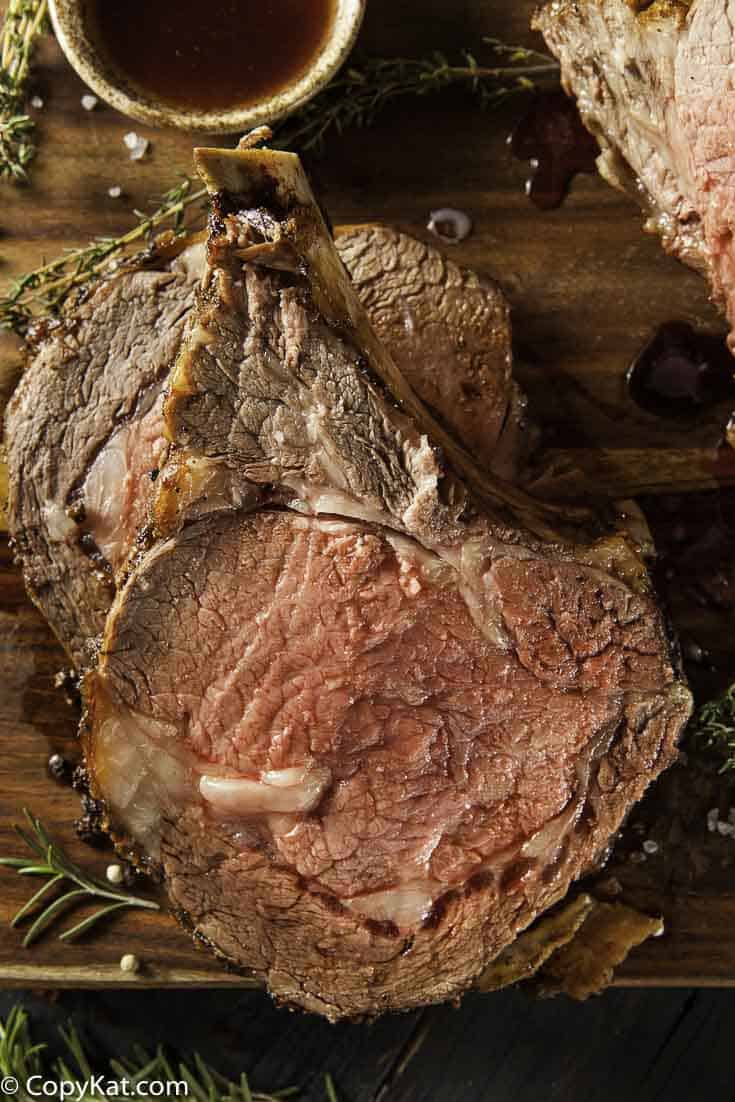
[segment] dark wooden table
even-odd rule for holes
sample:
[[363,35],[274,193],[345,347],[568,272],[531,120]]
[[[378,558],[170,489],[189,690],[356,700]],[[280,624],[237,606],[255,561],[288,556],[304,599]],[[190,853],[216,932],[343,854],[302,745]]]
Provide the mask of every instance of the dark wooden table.
[[[731,1102],[735,1096],[732,1039],[735,1028],[735,992],[684,990],[673,991],[613,990],[583,1005],[560,999],[536,1003],[520,992],[467,997],[460,1008],[445,1007],[382,1019],[372,1025],[330,1025],[315,1018],[276,1009],[260,992],[210,991],[154,992],[63,992],[55,1002],[24,995],[38,1036],[58,1044],[57,1027],[71,1015],[103,1066],[106,1055],[122,1056],[135,1041],[150,1048],[160,1041],[182,1053],[198,1050],[214,1067],[234,1077],[246,1069],[253,1088],[268,1090],[299,1084],[303,1102],[325,1102],[324,1074],[331,1073],[341,1102],[625,1102]],[[15,1000],[12,992],[0,995],[0,1014]]]

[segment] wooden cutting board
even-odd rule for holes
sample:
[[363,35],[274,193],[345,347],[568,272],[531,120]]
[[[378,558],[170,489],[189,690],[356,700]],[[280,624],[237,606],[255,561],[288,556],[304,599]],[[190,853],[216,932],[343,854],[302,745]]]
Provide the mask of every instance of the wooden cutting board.
[[[420,101],[398,101],[368,130],[329,139],[324,156],[308,159],[313,178],[334,223],[383,221],[426,239],[429,211],[448,205],[467,211],[474,223],[473,234],[451,253],[456,260],[500,281],[513,305],[517,374],[554,449],[567,450],[586,473],[588,486],[604,493],[658,492],[671,485],[681,496],[655,508],[665,524],[694,506],[706,517],[719,508],[715,499],[683,495],[717,486],[716,472],[726,469],[716,451],[728,411],[720,406],[679,424],[642,412],[626,394],[625,369],[657,324],[677,317],[719,332],[723,330],[699,279],[662,254],[656,242],[643,235],[638,209],[594,176],[579,177],[562,209],[542,215],[524,196],[525,166],[511,158],[505,139],[524,107],[519,101],[500,112],[482,113],[465,91],[454,91]],[[52,39],[39,50],[34,89],[45,101],[38,115],[39,153],[27,186],[0,185],[0,274],[8,279],[98,235],[115,235],[131,226],[133,208],[145,210],[191,166],[192,136],[147,130],[102,105],[88,113],[79,104],[85,88],[66,64]],[[620,982],[646,984],[735,984],[735,895],[732,870],[735,843],[707,833],[705,814],[718,798],[727,809],[727,793],[709,770],[677,766],[635,813],[611,866],[630,899],[666,915],[667,934],[634,954],[620,974]],[[76,715],[53,687],[53,676],[64,664],[63,653],[27,599],[5,544],[0,559],[0,735],[3,753],[0,792],[0,854],[21,853],[11,829],[24,805],[35,811],[78,862],[101,873],[109,858],[78,842],[70,825],[79,807],[74,793],[49,779],[45,767],[51,746],[68,750],[74,740]],[[28,951],[7,921],[30,891],[14,873],[0,872],[0,985],[45,987],[131,983],[231,985],[249,982],[227,972],[162,913],[126,913],[84,941],[66,946],[50,933]],[[358,48],[366,54],[416,56],[439,47],[450,55],[467,46],[480,56],[485,35],[528,44],[531,0],[372,0]],[[732,606],[709,607],[669,585],[677,627],[710,651],[714,668],[693,668],[702,693],[733,677]],[[12,337],[0,340],[0,387],[7,398],[18,370],[18,352]],[[121,138],[131,128],[151,139],[151,152],[143,162],[131,163]],[[135,952],[145,964],[141,975],[125,976],[117,966],[124,952]],[[644,838],[660,840],[659,854],[638,859]],[[112,185],[123,188],[123,198],[108,197]]]

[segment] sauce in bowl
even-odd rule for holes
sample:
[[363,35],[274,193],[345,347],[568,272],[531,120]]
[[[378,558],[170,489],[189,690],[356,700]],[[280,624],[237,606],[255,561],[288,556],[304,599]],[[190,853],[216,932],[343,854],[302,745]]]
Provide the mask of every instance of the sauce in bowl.
[[117,70],[142,91],[164,104],[207,111],[254,104],[295,83],[307,72],[329,38],[335,14],[335,0],[91,0],[86,24],[97,51]]

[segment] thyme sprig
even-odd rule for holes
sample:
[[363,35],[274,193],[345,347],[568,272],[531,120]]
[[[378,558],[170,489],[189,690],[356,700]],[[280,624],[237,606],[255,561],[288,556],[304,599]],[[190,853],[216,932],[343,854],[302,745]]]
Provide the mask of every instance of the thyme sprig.
[[735,772],[735,683],[720,696],[702,705],[691,721],[688,730],[688,743],[693,749],[713,752],[721,761],[720,773]]
[[[510,97],[536,87],[536,82],[556,76],[559,66],[545,54],[485,38],[494,64],[481,65],[473,54],[464,50],[458,64],[453,64],[439,51],[421,59],[392,59],[374,58],[342,70],[323,92],[275,128],[275,145],[303,150],[321,149],[328,135],[371,125],[378,114],[399,97],[421,97],[458,85],[468,87],[483,108],[495,106]],[[9,329],[23,337],[34,317],[42,313],[57,314],[71,293],[107,270],[110,262],[127,254],[141,239],[151,241],[155,231],[167,225],[180,230],[185,210],[204,198],[204,189],[194,190],[191,180],[187,178],[164,194],[159,207],[151,215],[135,212],[139,220],[132,229],[118,238],[97,238],[84,247],[71,250],[16,280],[0,300],[0,329]]]
[[103,901],[102,906],[60,934],[60,940],[69,941],[88,931],[102,919],[122,909],[135,908],[158,910],[160,905],[152,900],[134,896],[123,890],[115,890],[110,884],[87,873],[69,859],[60,847],[51,841],[41,821],[28,810],[23,809],[28,829],[17,825],[14,829],[33,855],[29,858],[0,857],[0,867],[14,869],[20,876],[43,877],[46,882],[34,892],[13,917],[11,925],[15,927],[27,918],[34,917],[21,943],[27,948],[71,906],[94,899]]
[[31,139],[34,123],[24,109],[24,104],[32,51],[37,37],[46,24],[47,0],[9,0],[6,15],[0,34],[0,176],[21,181],[27,176],[26,167],[35,154],[35,146]]
[[119,237],[99,237],[80,248],[66,251],[59,256],[13,282],[0,302],[0,329],[9,329],[23,336],[35,316],[44,312],[57,314],[71,293],[109,269],[112,262],[140,245],[151,244],[156,232],[166,225],[175,233],[181,230],[186,210],[206,198],[206,188],[193,189],[192,182],[187,176],[165,193],[160,204],[152,214],[134,211],[138,221],[134,227]]
[[492,64],[482,65],[471,51],[462,51],[459,63],[452,63],[443,52],[436,51],[424,58],[375,58],[343,69],[321,93],[275,129],[277,144],[303,150],[320,149],[330,132],[341,133],[350,128],[363,128],[372,124],[379,113],[399,98],[431,95],[458,85],[468,87],[483,108],[494,107],[514,96],[534,89],[538,82],[555,78],[558,74],[558,64],[548,55],[523,47],[506,44],[495,38],[484,38],[484,43],[489,47]]
[[[63,1056],[50,1058],[45,1044],[34,1042],[27,1013],[21,1006],[14,1006],[4,1022],[0,1020],[0,1077],[17,1080],[18,1090],[13,1096],[24,1101],[31,1098],[25,1086],[34,1075],[41,1081],[85,1085],[84,1102],[104,1102],[111,1097],[121,1096],[132,1097],[141,1082],[184,1083],[186,1096],[196,1102],[282,1102],[300,1093],[297,1086],[269,1093],[252,1090],[244,1072],[237,1081],[230,1080],[211,1067],[196,1053],[189,1062],[169,1058],[160,1045],[153,1054],[136,1045],[129,1060],[110,1059],[108,1075],[99,1075],[99,1068],[95,1068],[82,1039],[71,1023],[60,1029],[65,1051]],[[70,1098],[74,1087],[65,1093]]]

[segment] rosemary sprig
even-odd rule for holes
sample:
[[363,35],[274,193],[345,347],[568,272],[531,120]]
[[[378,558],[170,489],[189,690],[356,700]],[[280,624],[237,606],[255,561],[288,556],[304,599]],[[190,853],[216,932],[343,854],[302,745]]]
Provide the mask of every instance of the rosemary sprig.
[[338,1102],[338,1098],[332,1077],[328,1072],[325,1076],[325,1091],[327,1102]]
[[31,139],[34,122],[24,111],[25,87],[29,72],[31,55],[36,38],[46,24],[47,0],[9,0],[4,23],[0,32],[0,176],[20,180],[26,177],[26,167],[35,154],[35,147]]
[[481,65],[470,51],[462,51],[460,64],[454,64],[440,51],[423,58],[370,59],[359,65],[347,67],[317,96],[275,129],[278,145],[304,150],[319,149],[330,132],[340,133],[349,128],[363,128],[372,124],[379,113],[398,98],[424,96],[440,92],[454,85],[468,86],[483,108],[494,107],[513,96],[534,89],[538,81],[556,77],[559,65],[547,55],[522,47],[506,44],[495,38],[485,38],[484,42],[490,49],[493,64]]
[[688,744],[696,750],[710,751],[722,759],[720,773],[735,772],[735,683],[719,697],[705,703],[692,718],[688,731]]
[[18,1080],[18,1088],[13,1097],[25,1100],[31,1098],[25,1086],[32,1076],[39,1076],[39,1081],[85,1085],[84,1102],[104,1102],[111,1097],[132,1097],[143,1080],[184,1085],[171,1093],[171,1097],[186,1097],[197,1102],[283,1102],[299,1093],[298,1086],[267,1093],[252,1090],[246,1075],[242,1073],[238,1080],[230,1080],[209,1066],[196,1053],[190,1062],[170,1059],[160,1045],[153,1054],[137,1046],[129,1060],[109,1060],[109,1074],[97,1074],[82,1039],[71,1023],[60,1031],[66,1053],[54,1059],[50,1058],[45,1044],[34,1043],[26,1010],[15,1005],[4,1022],[0,1020],[0,1077]]
[[141,243],[150,245],[156,231],[167,225],[176,233],[182,228],[185,210],[205,198],[207,189],[192,190],[192,182],[187,176],[165,193],[158,208],[150,216],[138,210],[134,212],[139,220],[131,230],[117,238],[101,237],[78,249],[69,250],[37,269],[24,275],[14,282],[0,301],[0,329],[9,329],[22,336],[35,316],[42,312],[57,313],[71,293],[111,267],[111,263]]
[[108,883],[85,872],[70,860],[58,846],[51,841],[41,821],[25,808],[24,813],[29,829],[16,825],[15,830],[31,852],[32,858],[0,858],[0,867],[13,868],[19,875],[45,877],[46,881],[27,901],[12,918],[11,925],[16,926],[32,914],[36,914],[23,939],[22,945],[27,948],[70,907],[81,901],[102,900],[104,904],[91,914],[59,934],[60,940],[69,941],[86,932],[104,918],[121,909],[134,908],[158,910],[160,905],[154,901],[134,896],[127,892],[115,889]]

